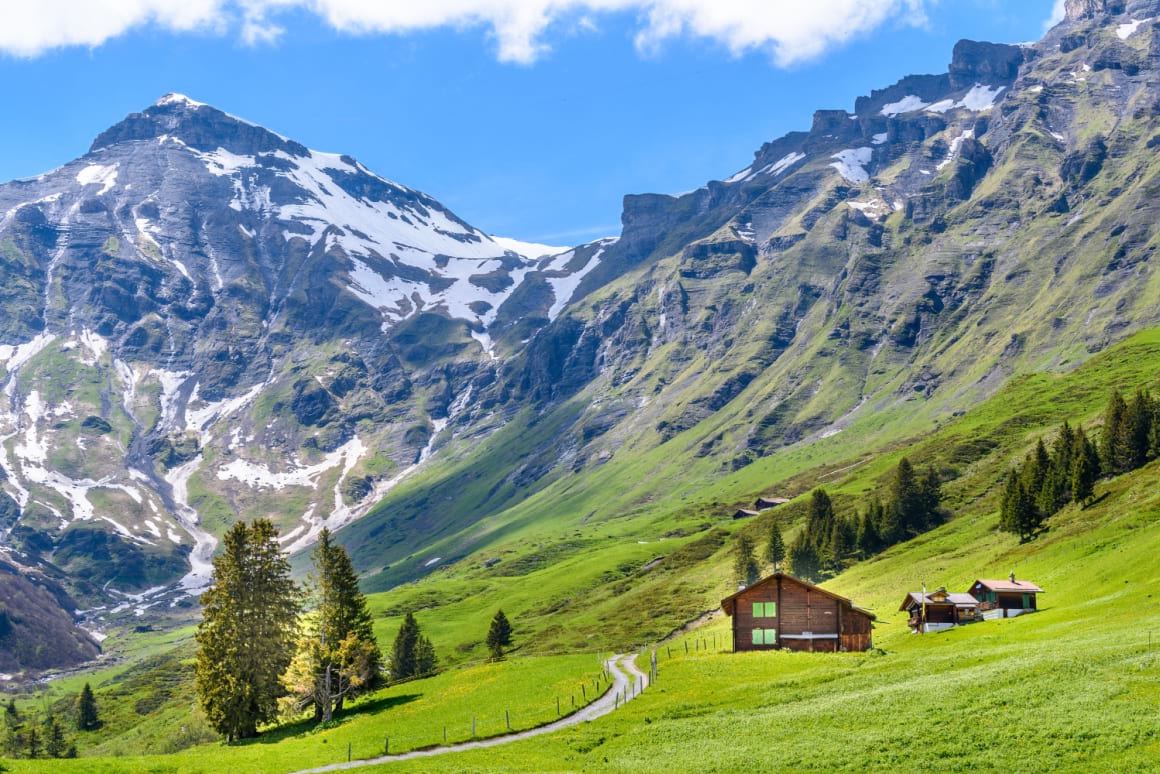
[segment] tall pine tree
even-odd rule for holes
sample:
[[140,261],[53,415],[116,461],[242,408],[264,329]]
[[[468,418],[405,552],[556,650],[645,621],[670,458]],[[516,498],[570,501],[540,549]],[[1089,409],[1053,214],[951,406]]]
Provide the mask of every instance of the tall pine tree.
[[786,547],[781,529],[780,521],[776,515],[770,521],[769,533],[766,554],[766,558],[772,569],[775,573],[780,570],[786,557]]
[[1081,431],[1077,435],[1070,474],[1070,486],[1071,494],[1075,501],[1086,507],[1091,501],[1094,495],[1094,486],[1099,477],[1100,471],[1099,455],[1093,443]]
[[390,663],[390,675],[392,682],[432,674],[437,666],[437,659],[433,645],[421,632],[419,625],[413,614],[408,612],[405,616],[393,645]]
[[279,698],[284,690],[280,679],[292,660],[300,608],[298,591],[291,579],[289,563],[277,540],[277,531],[271,522],[262,518],[250,524],[238,523],[223,538],[223,552],[214,559],[214,584],[202,595],[203,617],[196,634],[198,648],[194,682],[209,723],[230,742],[256,736],[259,725],[275,718]]
[[750,586],[760,579],[760,568],[757,562],[753,542],[746,534],[740,534],[737,539],[735,550],[735,580],[738,585]]
[[1104,424],[1102,429],[1100,451],[1102,459],[1102,469],[1105,474],[1115,476],[1127,471],[1129,460],[1127,414],[1127,405],[1118,389],[1113,391],[1104,413]]
[[96,700],[90,684],[86,681],[77,701],[77,728],[81,731],[90,731],[98,729],[101,725]]
[[512,627],[503,611],[499,610],[493,618],[486,639],[486,643],[493,659],[499,659],[503,657],[505,647],[510,646],[512,639]]

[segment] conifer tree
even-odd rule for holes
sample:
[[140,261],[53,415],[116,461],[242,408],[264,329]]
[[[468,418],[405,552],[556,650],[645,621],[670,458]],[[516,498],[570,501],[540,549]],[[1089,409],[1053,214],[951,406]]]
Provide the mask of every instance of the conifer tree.
[[45,756],[49,758],[65,758],[68,750],[68,743],[65,737],[63,729],[54,715],[50,714],[45,718],[43,735]]
[[735,550],[735,563],[734,567],[736,583],[740,585],[750,586],[760,579],[760,568],[756,560],[753,542],[746,534],[739,534]]
[[825,559],[825,569],[832,575],[838,575],[845,567],[845,561],[849,556],[852,548],[849,538],[848,529],[842,521],[835,520],[831,529],[831,533],[827,542],[827,553]]
[[35,759],[40,757],[43,749],[41,737],[34,724],[30,724],[24,737],[25,745],[25,750],[29,758]]
[[815,547],[799,536],[789,548],[789,560],[792,574],[810,582],[815,582],[820,580],[821,569],[819,556]]
[[1124,419],[1126,470],[1136,470],[1148,461],[1153,415],[1153,401],[1146,391],[1138,389],[1127,408]]
[[766,554],[766,558],[772,569],[775,572],[779,571],[786,557],[786,547],[781,529],[780,521],[776,515],[770,521],[769,533]]
[[505,647],[509,646],[512,641],[512,627],[503,611],[499,610],[493,618],[486,639],[486,643],[493,659],[499,659],[503,657]]
[[1016,512],[1018,507],[1019,487],[1020,489],[1019,477],[1015,471],[1011,470],[1007,477],[1005,488],[1001,501],[999,526],[1001,530],[1012,533],[1017,532],[1016,519]]
[[5,757],[14,758],[23,754],[25,750],[25,740],[23,722],[23,718],[18,710],[14,699],[10,699],[5,709],[4,718],[5,724],[4,747]]
[[1126,420],[1127,406],[1118,389],[1113,391],[1105,410],[1100,449],[1102,460],[1102,469],[1105,474],[1114,476],[1127,471],[1129,454],[1128,447],[1128,430]]
[[426,676],[434,673],[437,666],[437,657],[433,644],[426,636],[420,635],[416,643],[415,652],[415,672],[417,676]]
[[258,724],[274,719],[283,689],[281,678],[293,658],[299,611],[299,594],[290,576],[289,562],[278,544],[276,530],[270,521],[262,519],[249,524],[237,523],[223,538],[223,553],[214,559],[214,584],[202,595],[203,617],[196,634],[198,647],[195,676],[196,687],[209,723],[230,742],[256,736]]
[[1085,508],[1094,496],[1094,486],[1099,477],[1099,457],[1094,444],[1083,435],[1081,430],[1076,442],[1076,452],[1073,458],[1070,480],[1070,486],[1072,497]]
[[416,675],[416,666],[415,653],[420,634],[418,624],[412,612],[408,612],[405,616],[393,644],[390,662],[390,676],[392,681],[396,681],[410,678]]
[[90,731],[98,729],[101,724],[99,717],[97,703],[90,684],[86,682],[78,698],[77,705],[77,728],[81,731]]
[[909,460],[905,457],[900,460],[891,483],[889,508],[895,511],[895,527],[898,533],[891,536],[891,543],[896,542],[912,535],[920,534],[923,530],[925,519],[923,495],[917,476]]
[[881,537],[878,530],[882,519],[883,507],[880,501],[875,498],[871,503],[866,512],[861,515],[856,540],[856,545],[859,552],[864,558],[874,555],[883,548]]
[[[321,707],[316,703],[316,720],[329,721],[333,711],[341,711],[345,701],[363,691],[373,689],[378,681],[381,669],[381,655],[373,629],[373,621],[348,554],[343,547],[334,543],[330,531],[324,528],[319,535],[312,557],[314,568],[312,581],[318,604],[312,635],[319,640],[321,648],[317,662],[317,680],[319,684],[314,693],[320,697],[333,696],[334,705],[324,698]],[[346,642],[352,636],[366,646]],[[341,668],[335,668],[339,661],[343,662]]]
[[940,508],[942,500],[941,479],[938,473],[933,466],[928,466],[919,484],[919,491],[922,514],[920,522],[924,531],[937,526],[942,520],[942,514]]

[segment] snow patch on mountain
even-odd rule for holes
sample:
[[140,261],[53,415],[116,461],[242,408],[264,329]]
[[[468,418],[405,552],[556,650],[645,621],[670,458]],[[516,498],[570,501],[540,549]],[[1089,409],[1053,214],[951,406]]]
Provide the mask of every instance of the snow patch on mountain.
[[994,87],[976,83],[959,101],[949,98],[929,103],[914,95],[909,95],[898,101],[884,105],[880,112],[884,116],[889,117],[921,111],[943,113],[959,108],[975,112],[984,112],[990,110],[999,96],[1007,88],[1003,86]]
[[859,185],[869,181],[869,174],[865,168],[872,158],[873,150],[869,146],[860,148],[844,150],[830,157],[838,160],[829,165],[837,170],[842,177],[848,182]]
[[1133,19],[1130,22],[1118,25],[1116,29],[1116,34],[1120,40],[1126,40],[1137,32],[1141,26],[1152,20],[1150,19],[1139,20]]
[[966,130],[953,139],[949,147],[947,157],[936,166],[936,170],[941,170],[956,161],[960,155],[962,146],[965,140],[973,138],[974,134],[973,130]]
[[880,110],[880,114],[888,117],[918,111],[928,107],[927,103],[919,97],[915,95],[907,95],[901,100],[884,105]]
[[96,195],[103,195],[112,189],[116,184],[118,169],[116,164],[108,166],[93,164],[81,169],[76,176],[76,181],[83,186],[98,185],[102,186]]
[[[550,320],[555,320],[571,300],[582,279],[598,266],[605,251],[619,240],[617,238],[607,238],[596,243],[598,248],[582,268],[565,277],[550,277],[546,278],[553,291],[554,301],[549,310],[548,315]],[[564,267],[574,256],[576,251],[570,251],[556,257],[555,261]]]
[[570,249],[566,246],[555,246],[490,235],[490,239],[504,249],[509,250],[525,258],[533,260],[558,254]]

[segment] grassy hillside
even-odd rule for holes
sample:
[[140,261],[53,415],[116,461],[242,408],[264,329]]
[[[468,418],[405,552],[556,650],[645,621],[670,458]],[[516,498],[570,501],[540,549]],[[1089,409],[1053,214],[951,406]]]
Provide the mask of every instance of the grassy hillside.
[[[388,643],[405,611],[414,610],[446,662],[477,660],[490,615],[501,606],[515,622],[517,650],[505,665],[471,666],[379,694],[322,739],[300,725],[279,729],[253,744],[226,749],[214,742],[171,757],[83,759],[72,764],[13,762],[14,771],[209,771],[226,758],[240,771],[283,772],[344,757],[347,741],[357,746],[355,757],[376,754],[388,734],[394,750],[433,744],[443,723],[462,729],[477,709],[509,704],[517,728],[550,719],[552,695],[592,677],[601,652],[653,643],[716,605],[732,584],[729,547],[738,530],[760,536],[773,514],[797,529],[798,504],[740,523],[728,518],[732,506],[771,491],[797,494],[823,482],[846,514],[883,481],[902,454],[943,471],[952,519],[940,528],[850,568],[827,585],[878,611],[877,645],[884,653],[829,656],[798,654],[717,655],[661,649],[661,681],[639,704],[583,728],[481,754],[457,754],[454,765],[461,770],[735,770],[758,758],[777,768],[887,768],[1051,770],[1139,770],[1160,756],[1160,617],[1151,600],[1160,590],[1153,557],[1160,555],[1160,462],[1097,487],[1098,502],[1085,510],[1070,506],[1051,519],[1047,533],[1026,545],[997,530],[997,482],[1004,471],[1064,418],[1092,425],[1112,387],[1158,386],[1160,331],[1140,334],[1067,375],[1037,374],[1015,379],[995,399],[924,433],[900,414],[876,415],[838,435],[792,448],[704,487],[667,487],[664,477],[681,462],[643,457],[635,470],[600,470],[568,492],[546,492],[485,525],[478,552],[423,579],[371,597],[380,642]],[[909,635],[896,605],[922,583],[964,590],[977,576],[1002,577],[1012,570],[1047,589],[1038,614],[919,638]],[[161,740],[189,730],[191,696],[176,689],[155,708],[135,719],[127,710],[110,715],[109,729],[79,740],[82,754],[125,755],[162,751]],[[113,702],[132,672],[120,665],[95,682],[101,702]],[[157,657],[188,644],[188,633],[154,640],[142,653]],[[725,642],[726,621],[714,620],[692,636]],[[406,770],[440,770],[450,758],[407,763]],[[138,684],[133,700],[157,694],[156,677]],[[1155,632],[1156,654],[1147,652],[1149,631]],[[583,656],[528,656],[581,651]],[[422,697],[401,704],[400,694]]]

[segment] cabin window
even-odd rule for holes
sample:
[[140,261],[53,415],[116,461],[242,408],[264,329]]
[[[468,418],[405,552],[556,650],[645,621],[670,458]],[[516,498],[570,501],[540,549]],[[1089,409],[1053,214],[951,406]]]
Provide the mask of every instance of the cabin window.
[[1022,595],[1023,599],[1023,603],[1022,607],[1025,609],[1031,608],[1029,594],[1025,593]]
[[777,644],[777,634],[775,629],[752,629],[752,643],[755,645],[773,645]]
[[753,618],[773,618],[777,615],[775,602],[757,602],[753,604]]

